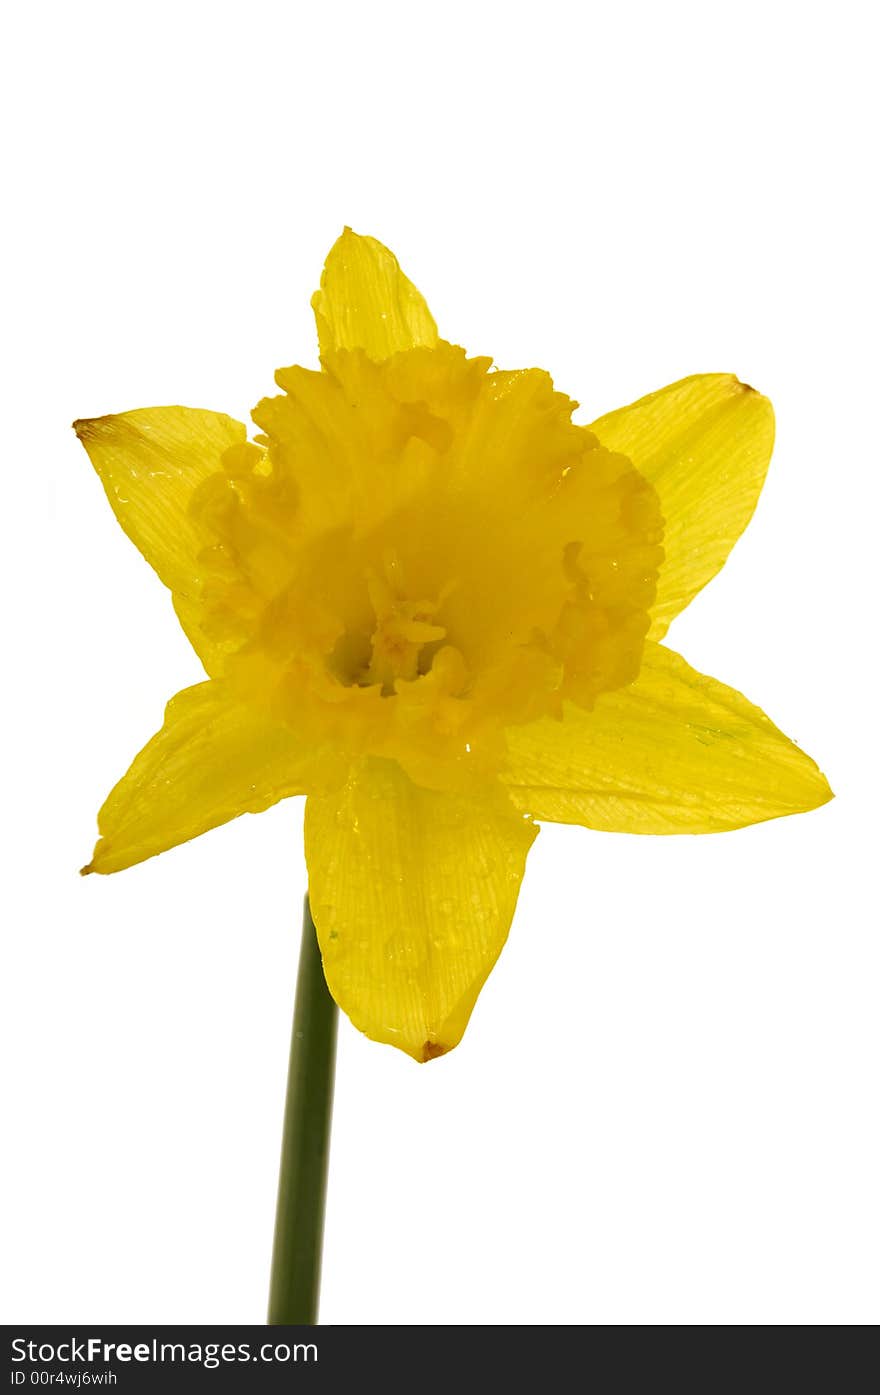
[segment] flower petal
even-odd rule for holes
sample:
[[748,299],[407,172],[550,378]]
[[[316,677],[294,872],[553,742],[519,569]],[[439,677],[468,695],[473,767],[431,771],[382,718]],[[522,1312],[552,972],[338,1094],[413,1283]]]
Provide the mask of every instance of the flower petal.
[[638,471],[656,488],[665,520],[664,543],[666,558],[660,572],[650,637],[660,639],[672,620],[719,571],[753,513],[767,471],[774,440],[773,408],[767,399],[732,375],[712,374],[689,377],[596,420],[590,428],[604,446],[628,456]]
[[476,797],[433,792],[414,785],[395,762],[370,758],[353,767],[348,784],[338,795],[308,798],[305,833],[311,903],[331,993],[356,1026],[373,1039],[398,1046],[420,1062],[444,1053],[459,1043],[480,990],[506,940],[529,847],[538,830],[515,811],[498,788]]
[[357,235],[347,227],[329,252],[322,275],[320,288],[312,298],[322,355],[341,349],[362,349],[374,360],[385,359],[400,351],[420,346],[434,347],[438,338],[437,327],[423,297],[403,273],[394,254],[374,238]]
[[510,774],[504,778],[515,805],[540,820],[582,824],[598,830],[653,834],[702,833],[727,830],[818,807],[833,795],[817,765],[738,692],[695,671],[675,652],[648,642],[639,679],[627,688],[600,696],[592,713],[568,706],[561,723],[546,719],[508,732]]
[[199,623],[202,570],[198,555],[216,541],[188,508],[196,489],[204,480],[222,470],[221,458],[228,449],[246,441],[246,426],[225,415],[197,409],[172,406],[143,409],[74,423],[74,428],[103,484],[110,503],[121,526],[173,594],[179,620],[208,672],[217,672],[224,649],[203,633]]
[[313,782],[321,753],[300,743],[286,726],[274,724],[259,709],[236,702],[223,682],[214,680],[181,691],[167,705],[164,726],[141,751],[122,780],[112,790],[98,816],[100,839],[86,872],[111,873],[143,861],[246,812],[260,812],[285,797],[303,793]]

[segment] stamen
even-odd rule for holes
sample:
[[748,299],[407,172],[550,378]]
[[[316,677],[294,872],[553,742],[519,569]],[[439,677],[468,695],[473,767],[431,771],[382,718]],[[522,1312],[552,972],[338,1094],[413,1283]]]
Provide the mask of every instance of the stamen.
[[441,602],[405,600],[402,595],[403,575],[399,558],[396,553],[388,553],[383,561],[383,575],[370,568],[367,574],[367,590],[377,623],[371,639],[371,659],[364,680],[365,685],[380,684],[384,695],[393,696],[397,680],[410,681],[419,676],[419,657],[423,646],[442,640],[446,634],[446,628],[430,623]]

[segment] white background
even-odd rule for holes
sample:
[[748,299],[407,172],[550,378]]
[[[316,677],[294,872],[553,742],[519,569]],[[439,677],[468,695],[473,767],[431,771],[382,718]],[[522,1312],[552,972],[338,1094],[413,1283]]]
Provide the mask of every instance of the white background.
[[201,675],[161,587],[118,528],[69,423],[74,418],[175,401],[247,415],[279,365],[316,359],[309,303],[325,253],[345,222],[388,242],[430,302],[443,334],[508,366],[544,365],[591,417],[693,371],[734,371],[775,400],[779,445],[759,512],[724,573],[674,626],[669,640],[697,666],[742,689],[823,764],[839,798],[816,813],[709,839],[639,839],[547,826],[533,850],[512,934],[459,1050],[425,1068],[341,1025],[322,1312],[325,1323],[865,1323],[877,1320],[878,1221],[876,820],[877,408],[873,67],[868,4],[346,4],[97,4],[23,6],[6,26],[3,128],[7,136],[3,504],[5,921],[3,1197],[5,1321],[262,1322],[264,1312],[304,862],[299,801],[241,820],[119,877],[79,879],[103,796],[160,721],[165,698]]

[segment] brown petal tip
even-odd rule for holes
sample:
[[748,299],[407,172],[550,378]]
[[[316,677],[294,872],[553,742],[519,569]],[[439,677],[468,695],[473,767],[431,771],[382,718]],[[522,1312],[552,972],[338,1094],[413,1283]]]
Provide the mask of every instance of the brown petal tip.
[[119,414],[108,414],[97,418],[87,419],[78,419],[72,423],[72,427],[80,441],[84,444],[95,440],[114,441],[120,438],[137,437],[137,430]]
[[424,1043],[421,1058],[423,1063],[446,1054],[449,1048],[441,1043],[435,1042],[429,1040]]

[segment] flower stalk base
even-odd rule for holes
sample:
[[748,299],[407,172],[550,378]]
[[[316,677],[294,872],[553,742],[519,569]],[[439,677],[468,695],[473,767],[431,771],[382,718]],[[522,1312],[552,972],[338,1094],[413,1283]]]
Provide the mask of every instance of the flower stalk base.
[[271,1275],[268,1320],[269,1325],[314,1325],[317,1321],[336,1048],[338,1010],[327,989],[308,897],[304,898],[303,925],[292,1032]]

